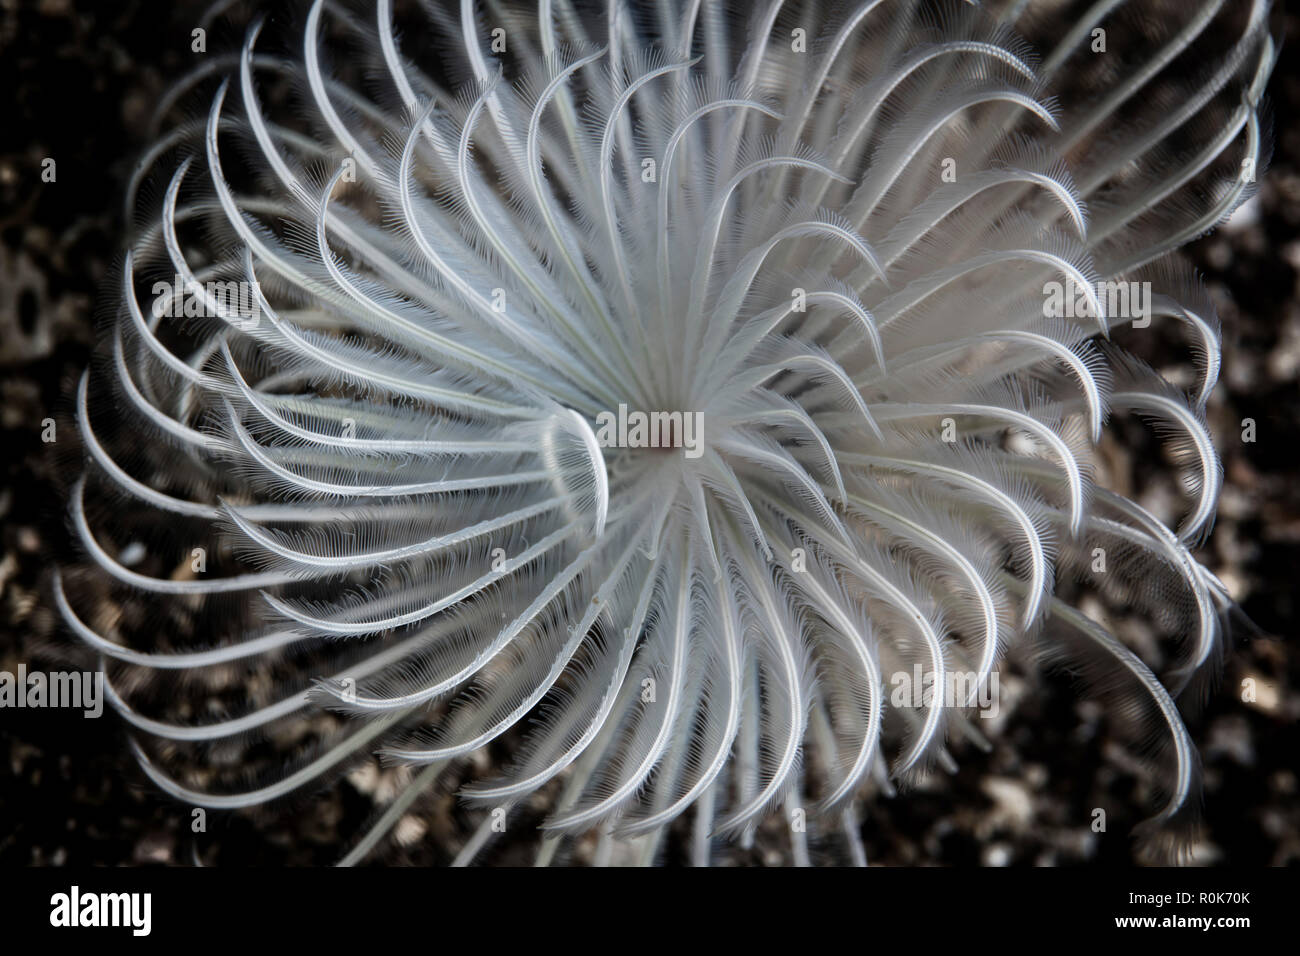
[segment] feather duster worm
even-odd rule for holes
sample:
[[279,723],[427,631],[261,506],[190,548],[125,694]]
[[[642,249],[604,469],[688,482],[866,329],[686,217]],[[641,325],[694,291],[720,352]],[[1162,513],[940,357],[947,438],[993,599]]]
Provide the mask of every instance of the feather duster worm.
[[[775,812],[791,814],[790,858],[805,861],[815,834],[862,862],[862,800],[950,758],[947,738],[974,735],[1004,653],[1022,648],[1091,680],[1142,754],[1160,791],[1150,833],[1170,847],[1197,803],[1197,757],[1174,700],[1218,662],[1229,597],[1191,552],[1212,525],[1221,469],[1202,414],[1219,369],[1215,310],[1190,270],[1167,255],[1220,222],[1249,194],[1266,150],[1259,101],[1274,58],[1265,2],[917,3],[578,2],[422,4],[418,11],[316,1],[294,25],[254,18],[237,52],[212,55],[159,106],[160,118],[188,110],[141,160],[126,201],[139,226],[125,257],[101,361],[81,380],[76,407],[87,467],[71,494],[72,523],[89,561],[57,582],[56,599],[71,629],[100,655],[110,703],[131,726],[135,756],[158,787],[200,808],[242,808],[288,796],[375,754],[419,769],[344,862],[362,859],[422,792],[497,740],[510,743],[460,790],[484,821],[458,860],[471,861],[525,803],[545,805],[541,862],[596,831],[599,858],[655,860],[678,817],[698,864]],[[1176,528],[1094,480],[1098,443],[1115,417],[1151,422],[1185,481],[1186,513]],[[1131,648],[1058,595],[1057,578],[1075,578],[1146,615],[1176,643],[1176,663],[1158,677]],[[1181,326],[1196,367],[1189,389],[1170,384],[1120,345],[1153,324]],[[297,763],[264,777],[249,755],[264,738],[298,749]]]

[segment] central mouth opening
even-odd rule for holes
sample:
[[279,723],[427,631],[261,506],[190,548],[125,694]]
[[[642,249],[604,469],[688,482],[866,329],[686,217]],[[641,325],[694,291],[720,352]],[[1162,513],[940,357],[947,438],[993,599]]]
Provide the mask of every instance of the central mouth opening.
[[680,451],[688,457],[695,458],[701,454],[704,435],[704,417],[702,412],[664,409],[649,410],[633,408],[621,402],[616,410],[601,411],[596,417],[595,432],[598,444],[603,448],[646,449],[657,451]]

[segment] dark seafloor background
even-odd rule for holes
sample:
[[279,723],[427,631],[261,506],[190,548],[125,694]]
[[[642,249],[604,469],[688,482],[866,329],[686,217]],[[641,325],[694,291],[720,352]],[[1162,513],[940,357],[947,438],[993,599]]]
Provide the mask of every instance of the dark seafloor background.
[[[118,202],[157,98],[194,62],[188,37],[203,5],[134,0],[0,0],[0,454],[0,670],[40,667],[62,634],[45,597],[52,564],[69,556],[61,496],[68,462],[40,440],[41,420],[67,412],[69,397],[92,346],[96,290],[115,262],[123,219]],[[1225,481],[1218,524],[1201,558],[1227,583],[1261,632],[1232,653],[1218,694],[1190,726],[1204,757],[1206,838],[1196,848],[1198,862],[1261,865],[1300,864],[1300,648],[1293,629],[1300,562],[1300,209],[1300,58],[1284,56],[1271,83],[1276,153],[1258,196],[1225,228],[1189,248],[1218,302],[1226,340],[1221,381],[1211,406],[1211,422],[1224,457]],[[1108,741],[1098,708],[1076,700],[1065,680],[1003,677],[1005,719],[990,755],[964,751],[959,772],[869,808],[864,834],[870,861],[887,864],[1127,864],[1133,860],[1132,826],[1144,816],[1147,797],[1122,750]],[[362,774],[296,804],[291,813],[252,818],[212,815],[200,846],[191,842],[188,809],[157,794],[127,756],[120,722],[55,711],[0,711],[0,864],[187,864],[196,853],[206,862],[313,863],[332,861],[378,804],[392,797],[391,772]],[[458,851],[473,826],[444,795],[399,827],[399,842],[378,857],[395,862],[445,862]],[[1111,444],[1107,452],[1117,482],[1128,483],[1151,446]],[[729,854],[734,863],[781,862],[781,843],[760,834],[755,850]],[[1094,835],[1088,827],[1092,807],[1108,807],[1108,832]],[[1239,422],[1249,416],[1259,424],[1256,444],[1241,443]],[[1237,692],[1244,677],[1257,678],[1258,698],[1245,705]],[[1147,359],[1174,358],[1177,340],[1163,338]],[[41,160],[57,159],[57,182],[41,183]],[[1288,14],[1277,20],[1293,43],[1298,18]],[[1146,432],[1135,428],[1124,433],[1140,444]],[[507,845],[497,859],[515,859]]]

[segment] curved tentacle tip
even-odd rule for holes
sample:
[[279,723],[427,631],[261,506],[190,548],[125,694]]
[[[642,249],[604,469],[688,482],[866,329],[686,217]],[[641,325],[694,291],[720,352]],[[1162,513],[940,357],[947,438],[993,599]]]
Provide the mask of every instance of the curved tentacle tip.
[[589,536],[597,542],[603,537],[609,513],[610,499],[609,479],[604,455],[594,428],[580,413],[571,408],[562,408],[541,423],[540,445],[543,459],[555,490],[565,496],[570,513],[589,522]]

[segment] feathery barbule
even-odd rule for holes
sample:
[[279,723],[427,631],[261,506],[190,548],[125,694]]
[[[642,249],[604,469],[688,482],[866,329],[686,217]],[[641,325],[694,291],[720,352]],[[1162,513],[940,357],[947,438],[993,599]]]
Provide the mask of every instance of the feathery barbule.
[[[1231,599],[1193,552],[1212,526],[1222,474],[1203,414],[1220,364],[1216,310],[1191,270],[1169,253],[1223,221],[1250,194],[1268,152],[1260,98],[1275,56],[1263,0],[954,3],[665,0],[653,3],[314,3],[291,16],[257,14],[159,104],[160,134],[132,176],[125,203],[137,226],[123,261],[101,359],[80,381],[76,413],[87,466],[70,494],[72,522],[88,560],[56,580],[56,600],[71,629],[99,654],[109,701],[130,726],[134,755],[157,786],[196,808],[241,809],[302,793],[374,756],[413,769],[343,862],[364,859],[421,796],[451,778],[482,821],[456,859],[468,863],[527,813],[542,809],[538,860],[659,860],[675,822],[692,861],[704,865],[776,812],[788,818],[788,859],[807,862],[813,845],[860,864],[869,803],[952,759],[952,740],[976,740],[1007,653],[1067,668],[1104,700],[1112,726],[1143,758],[1157,804],[1145,829],[1155,849],[1182,847],[1199,800],[1197,754],[1179,712],[1220,661]],[[1115,419],[1150,423],[1185,491],[1182,515],[1163,519],[1099,480],[1099,448]],[[1172,650],[1160,671],[1063,595],[1098,594],[1141,615]],[[1186,340],[1186,376],[1171,384],[1124,346],[1171,326]],[[269,776],[251,755],[265,739],[298,756]]]

